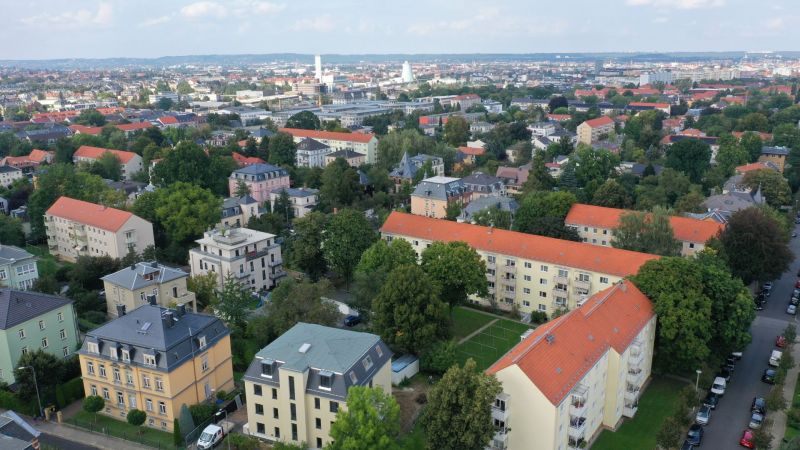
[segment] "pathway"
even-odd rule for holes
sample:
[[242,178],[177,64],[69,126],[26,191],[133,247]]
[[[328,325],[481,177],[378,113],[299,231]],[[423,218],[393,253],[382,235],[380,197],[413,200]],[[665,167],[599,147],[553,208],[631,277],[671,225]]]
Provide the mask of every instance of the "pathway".
[[483,331],[491,326],[500,320],[499,318],[496,318],[487,323],[481,327],[460,340],[459,340],[457,344],[460,345],[467,341],[473,337],[479,334]]
[[787,373],[783,389],[783,393],[787,406],[785,410],[775,413],[772,418],[773,422],[771,433],[774,437],[773,442],[773,448],[779,447],[785,434],[787,425],[787,411],[792,405],[795,389],[797,382],[798,373],[800,373],[800,343],[793,344],[793,350],[792,354],[795,364]]

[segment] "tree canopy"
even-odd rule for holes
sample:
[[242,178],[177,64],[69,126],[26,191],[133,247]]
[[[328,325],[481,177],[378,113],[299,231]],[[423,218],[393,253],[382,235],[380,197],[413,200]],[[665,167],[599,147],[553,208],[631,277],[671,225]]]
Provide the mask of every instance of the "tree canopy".
[[302,111],[293,115],[287,119],[286,126],[288,128],[295,128],[311,130],[320,130],[320,120],[312,111]]
[[666,158],[665,165],[686,174],[692,182],[697,183],[701,182],[706,172],[710,166],[711,150],[708,144],[696,139],[685,139],[671,145],[666,152]]
[[347,409],[343,408],[338,411],[330,431],[332,441],[325,450],[370,450],[374,449],[399,450],[398,438],[400,430],[400,411],[399,406],[391,393],[386,393],[379,387],[354,386],[349,389],[347,395]]
[[313,282],[317,280],[327,271],[327,264],[323,250],[323,233],[326,226],[327,218],[322,212],[313,211],[300,218],[296,219],[293,224],[295,232],[290,257],[293,265],[308,275]]
[[611,243],[613,247],[629,250],[666,256],[676,256],[680,255],[682,244],[675,237],[670,221],[669,211],[657,206],[652,213],[646,213],[633,211],[624,213],[620,216],[619,224],[615,230]]
[[789,266],[794,257],[788,245],[788,233],[781,225],[763,209],[758,207],[751,207],[736,212],[732,215],[720,239],[723,247],[725,256],[733,274],[748,284],[754,281],[764,282],[778,278]]
[[441,299],[453,307],[465,303],[469,295],[477,295],[484,298],[487,294],[487,284],[485,263],[474,249],[465,243],[458,241],[450,242],[434,242],[421,253],[421,266],[426,273],[442,287]]
[[373,229],[371,225],[360,211],[349,209],[344,209],[333,215],[326,225],[323,246],[324,254],[329,265],[349,282],[363,252],[377,239],[377,234]]

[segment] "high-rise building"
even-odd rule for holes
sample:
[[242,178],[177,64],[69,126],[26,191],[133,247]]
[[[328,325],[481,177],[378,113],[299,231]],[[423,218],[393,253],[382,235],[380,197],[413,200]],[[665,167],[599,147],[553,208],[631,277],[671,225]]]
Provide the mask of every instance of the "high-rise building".
[[411,67],[409,62],[405,61],[403,64],[402,69],[401,81],[404,83],[410,83],[414,81],[414,75]]
[[322,68],[321,55],[315,55],[315,77],[317,81],[321,82],[322,80]]

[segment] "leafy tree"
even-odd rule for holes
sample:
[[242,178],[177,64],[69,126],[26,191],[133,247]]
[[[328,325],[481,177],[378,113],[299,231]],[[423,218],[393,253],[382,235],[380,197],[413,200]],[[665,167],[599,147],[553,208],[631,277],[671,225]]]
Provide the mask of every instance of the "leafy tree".
[[284,333],[299,322],[314,323],[327,326],[335,326],[339,320],[339,313],[334,304],[324,301],[323,298],[330,294],[333,290],[327,279],[314,283],[307,281],[296,281],[289,279],[279,284],[273,291],[270,300],[266,307],[266,325],[268,329],[265,334],[274,338]]
[[232,274],[228,273],[224,280],[221,291],[217,297],[217,301],[213,305],[218,315],[231,325],[242,329],[246,324],[246,320],[248,313],[248,307],[253,301],[253,297],[251,291],[234,278]]
[[435,342],[448,338],[448,319],[447,306],[439,299],[440,287],[417,265],[403,265],[395,268],[390,272],[379,294],[373,301],[374,321],[374,329],[378,331],[384,341],[399,351],[419,354]]
[[320,190],[320,202],[329,208],[339,208],[348,207],[352,205],[358,197],[359,193],[359,176],[355,168],[351,167],[343,158],[336,158],[333,162],[327,165],[324,169],[322,175],[322,186]]
[[153,168],[153,183],[160,187],[165,187],[177,182],[193,183],[201,187],[207,188],[219,195],[228,195],[228,189],[227,178],[236,167],[236,163],[229,154],[212,150],[208,154],[199,146],[191,142],[182,141],[173,149],[164,153],[162,160]]
[[101,127],[106,124],[106,120],[104,116],[95,109],[84,109],[73,121],[74,123],[82,125],[91,126],[96,126]]
[[101,411],[105,406],[105,402],[103,398],[96,395],[92,395],[85,398],[82,404],[82,409],[87,412],[95,415],[95,422],[97,412]]
[[[132,409],[127,412],[126,419],[129,424],[136,427],[141,427],[144,423],[146,419],[147,415],[144,411],[137,409]],[[138,434],[141,434],[141,429],[139,429]]]
[[534,234],[542,234],[547,236],[556,237],[569,234],[567,231],[553,226],[560,222],[563,229],[563,221],[573,204],[577,202],[576,196],[569,192],[560,191],[556,192],[532,192],[524,195],[520,201],[520,205],[515,215],[514,230]]
[[747,152],[732,135],[724,135],[718,140],[719,148],[715,160],[725,176],[728,177],[733,174],[735,167],[750,162],[750,156]]
[[[252,436],[245,435],[240,433],[231,433],[225,438],[234,450],[257,450],[261,448],[259,439]],[[305,446],[300,446],[296,447],[292,445],[278,442],[282,447],[275,445],[271,446],[273,450],[294,450],[295,448],[298,450],[305,449]]]
[[687,212],[698,213],[706,211],[702,204],[705,200],[705,196],[696,190],[692,190],[679,198],[674,205],[674,209],[677,215]]
[[323,213],[312,211],[302,218],[298,218],[294,222],[295,235],[292,244],[291,260],[293,265],[308,275],[313,282],[317,280],[327,271],[327,265],[323,249],[323,233],[326,226],[327,218]]
[[[53,392],[56,386],[61,382],[64,371],[64,363],[52,354],[48,353],[41,349],[38,349],[22,355],[14,366],[13,374],[17,385],[17,395],[24,401],[36,401],[36,383],[38,383],[38,387],[43,396]],[[35,370],[36,381],[30,367],[32,366]]]
[[468,139],[470,134],[469,127],[469,123],[463,117],[457,116],[452,116],[448,118],[447,122],[444,126],[445,139],[448,144],[455,146],[464,145]]
[[328,264],[349,282],[362,254],[377,238],[376,234],[371,225],[360,211],[349,209],[345,209],[340,211],[331,218],[326,225],[323,246],[323,250]]
[[613,247],[665,256],[676,256],[680,254],[682,244],[675,239],[673,230],[671,226],[669,212],[658,206],[649,214],[638,212],[625,212],[620,217],[620,222],[614,233],[611,243]]
[[284,132],[278,132],[269,139],[268,150],[268,162],[272,164],[286,166],[294,166],[296,163],[296,146],[292,135]]
[[541,152],[536,152],[533,157],[528,177],[522,187],[523,192],[527,193],[535,191],[549,191],[556,185],[556,181],[553,179],[545,165],[545,155]]
[[98,158],[95,162],[88,164],[87,169],[88,172],[95,174],[105,179],[109,179],[115,181],[119,181],[122,177],[122,169],[119,158],[114,154],[110,152],[106,152]]
[[601,149],[595,149],[589,146],[579,145],[575,157],[575,176],[580,187],[586,187],[591,181],[595,181],[599,184],[607,180],[615,170],[619,163],[619,157],[607,150]]
[[378,144],[378,161],[384,168],[388,169],[393,167],[399,163],[404,153],[408,152],[409,156],[413,156],[420,153],[429,154],[433,154],[437,143],[432,138],[425,136],[414,130],[403,130],[398,132],[394,131],[382,137]]
[[685,139],[671,145],[667,151],[665,165],[686,174],[692,182],[699,183],[702,179],[710,165],[711,150],[707,143],[694,139]]
[[749,162],[753,162],[757,160],[761,153],[763,143],[759,135],[755,133],[751,132],[745,132],[740,139],[739,143],[742,149],[748,154],[749,158]]
[[221,200],[208,190],[193,184],[182,182],[175,182],[167,187],[159,189],[154,192],[142,194],[134,203],[133,210],[135,214],[153,221],[163,228],[170,241],[177,243],[185,243],[193,240],[202,235],[204,231],[219,221],[221,217]]
[[250,190],[247,184],[240,180],[241,181],[238,181],[234,195],[237,197],[244,197],[250,195]]
[[389,273],[393,268],[406,264],[417,264],[417,254],[409,242],[401,239],[397,239],[390,242],[380,239],[374,243],[363,253],[354,274],[356,300],[353,305],[360,312],[362,317],[369,317],[372,305],[372,301],[379,293]]
[[447,202],[448,203],[445,209],[445,220],[455,221],[462,211],[462,205],[460,201]]
[[302,111],[293,115],[287,119],[286,126],[288,128],[295,128],[311,130],[320,130],[320,119],[313,113],[309,111]]
[[491,407],[495,398],[503,390],[500,384],[494,376],[485,374],[477,368],[474,360],[469,359],[463,367],[454,366],[449,369],[438,383],[431,388],[428,394],[428,403],[422,422],[427,435],[429,449],[454,450],[481,450],[487,446],[495,432],[491,417]]
[[422,371],[429,373],[440,375],[444,373],[453,366],[458,364],[457,344],[452,340],[438,342],[427,348],[420,356],[420,363]]
[[619,208],[624,209],[632,206],[632,199],[625,187],[613,179],[607,179],[595,192],[592,201],[593,205],[615,208]]
[[186,95],[194,92],[194,90],[189,83],[186,80],[182,80],[177,84],[176,89],[177,93],[181,95]]
[[770,169],[764,169],[747,172],[743,177],[742,183],[754,191],[760,188],[766,200],[767,204],[775,208],[780,208],[783,206],[790,205],[791,201],[791,189],[786,179],[779,173]]
[[559,108],[568,108],[568,100],[563,96],[555,96],[550,99],[548,106],[548,111],[553,112]]
[[464,303],[470,295],[477,295],[483,297],[487,296],[487,287],[485,263],[474,249],[465,243],[458,241],[450,242],[435,242],[423,251],[421,257],[421,268],[442,287],[442,300],[448,303],[451,308]]
[[391,393],[386,393],[380,388],[372,388],[364,386],[354,386],[349,389],[347,395],[347,408],[338,410],[329,434],[333,440],[325,450],[369,450],[376,449],[399,450],[398,437],[400,430],[400,408]]
[[488,207],[472,215],[472,222],[478,225],[485,226],[492,226],[499,229],[511,229],[512,220],[513,218],[511,212],[502,209],[498,207]]
[[660,449],[670,450],[675,448],[679,445],[681,440],[684,436],[684,431],[685,427],[673,416],[669,416],[663,422],[656,436],[656,441]]
[[24,246],[25,244],[25,237],[22,226],[22,222],[17,218],[5,215],[6,214],[0,214],[0,242],[7,245]]
[[778,278],[789,266],[794,257],[788,246],[788,235],[778,222],[762,209],[757,207],[752,207],[735,212],[731,217],[726,228],[721,235],[720,239],[729,266],[734,275],[741,278],[747,285],[756,280],[762,282]]
[[162,97],[157,101],[156,105],[155,105],[157,109],[165,111],[169,110],[173,107],[174,103],[175,102],[171,99],[166,97]]

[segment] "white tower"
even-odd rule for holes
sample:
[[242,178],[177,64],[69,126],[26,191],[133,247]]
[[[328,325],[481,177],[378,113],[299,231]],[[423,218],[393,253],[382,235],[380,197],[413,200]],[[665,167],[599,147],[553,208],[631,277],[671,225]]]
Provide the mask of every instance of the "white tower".
[[315,55],[315,77],[318,82],[322,82],[322,67],[321,56],[319,55]]
[[411,67],[409,62],[405,61],[402,66],[401,81],[404,83],[410,83],[414,81],[414,75]]

